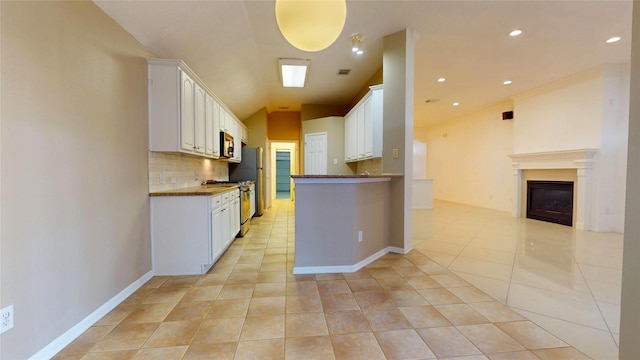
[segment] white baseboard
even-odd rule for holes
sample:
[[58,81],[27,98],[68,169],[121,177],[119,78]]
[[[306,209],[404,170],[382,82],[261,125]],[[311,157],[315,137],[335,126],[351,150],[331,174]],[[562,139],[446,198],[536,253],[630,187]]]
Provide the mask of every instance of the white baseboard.
[[386,249],[390,250],[387,252],[390,252],[402,254],[406,254],[413,250],[413,246],[412,246],[407,249],[396,247],[390,246],[386,248]]
[[401,248],[390,247],[386,247],[363,260],[353,265],[324,266],[294,267],[293,274],[312,274],[335,273],[350,273],[355,272],[390,252],[398,252],[392,249],[399,249]]
[[99,320],[107,314],[154,276],[153,271],[149,271],[124,289],[93,312],[67,331],[54,340],[31,357],[30,360],[50,359],[54,356]]

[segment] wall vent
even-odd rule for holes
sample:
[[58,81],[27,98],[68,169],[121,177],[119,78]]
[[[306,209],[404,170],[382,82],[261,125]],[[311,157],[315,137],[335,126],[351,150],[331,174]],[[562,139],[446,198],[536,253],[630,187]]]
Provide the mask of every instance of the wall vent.
[[350,73],[351,69],[339,69],[337,73],[337,75],[348,75]]

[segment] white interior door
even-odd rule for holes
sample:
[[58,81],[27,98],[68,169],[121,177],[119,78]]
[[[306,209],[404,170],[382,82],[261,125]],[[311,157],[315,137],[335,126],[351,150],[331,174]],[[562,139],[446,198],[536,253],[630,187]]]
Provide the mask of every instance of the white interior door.
[[305,175],[327,175],[327,132],[320,132],[318,133],[313,133],[305,134],[304,151],[304,159]]

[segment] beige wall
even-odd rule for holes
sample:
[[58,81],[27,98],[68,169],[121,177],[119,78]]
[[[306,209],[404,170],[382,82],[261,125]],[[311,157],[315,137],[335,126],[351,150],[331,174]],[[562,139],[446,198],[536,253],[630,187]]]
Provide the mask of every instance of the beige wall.
[[356,95],[352,100],[348,107],[348,111],[355,106],[369,91],[371,86],[376,85],[383,84],[383,68],[376,71],[363,87],[359,91]]
[[[321,132],[327,132],[327,174],[331,175],[354,174],[352,170],[344,161],[344,117],[328,117],[319,119],[302,121],[302,142],[304,145],[304,138],[306,134]],[[304,170],[304,147],[301,151],[302,155],[302,170]],[[334,165],[334,158],[338,162]]]
[[153,56],[91,2],[13,2],[1,1],[2,44],[2,148],[1,155],[2,211],[1,306],[14,305],[14,328],[1,336],[2,359],[26,359],[40,350],[128,286],[151,270],[148,191],[146,57]]
[[[382,172],[404,174],[402,178],[392,178],[391,185],[391,214],[393,214],[390,225],[391,232],[394,236],[391,240],[391,245],[406,251],[412,249],[411,222],[412,201],[413,131],[413,114],[414,88],[413,84],[415,35],[411,30],[407,29],[388,35],[383,38],[384,97],[383,114],[384,121],[383,128],[383,143]],[[399,158],[393,158],[392,153],[393,149],[399,149]]]
[[247,118],[243,121],[244,125],[247,126],[249,137],[247,145],[248,148],[259,147],[266,148],[267,130],[267,126],[268,114],[266,108],[262,108],[252,115]]
[[329,105],[307,104],[302,104],[301,109],[301,120],[303,121],[327,117],[332,116],[338,116],[343,117],[347,113],[349,109],[349,105]]
[[277,111],[269,114],[267,122],[267,137],[273,141],[288,141],[286,140],[300,141],[301,129],[301,116],[300,112],[294,111]]

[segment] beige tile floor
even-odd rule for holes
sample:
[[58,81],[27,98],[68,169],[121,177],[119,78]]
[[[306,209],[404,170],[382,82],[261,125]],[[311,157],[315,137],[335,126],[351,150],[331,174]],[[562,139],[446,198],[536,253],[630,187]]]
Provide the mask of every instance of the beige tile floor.
[[[276,200],[273,207],[262,217],[257,219],[246,237],[237,239],[211,271],[201,276],[155,277],[59,353],[54,359],[306,359],[547,359],[589,359],[584,354],[475,287],[445,267],[423,254],[424,244],[417,241],[419,248],[406,255],[389,254],[356,273],[342,274],[292,275],[294,256],[294,204],[287,200]],[[438,221],[433,220],[433,233],[438,234]],[[425,217],[438,218],[438,211],[434,211]]]
[[596,233],[544,222],[513,217],[508,213],[440,201],[436,201],[433,210],[414,210],[413,242],[414,248],[448,270],[496,299],[594,359],[603,360],[618,359],[618,350],[623,236],[619,233]]

